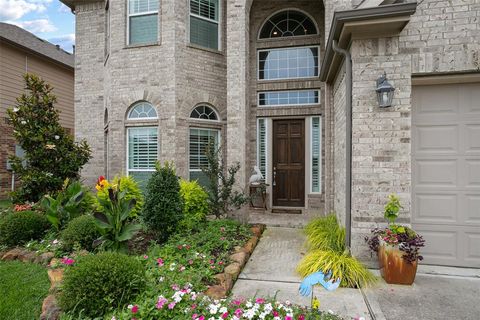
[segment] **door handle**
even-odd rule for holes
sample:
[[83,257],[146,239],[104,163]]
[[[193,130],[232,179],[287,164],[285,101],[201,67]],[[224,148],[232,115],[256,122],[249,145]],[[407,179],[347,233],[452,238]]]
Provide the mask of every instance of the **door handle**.
[[274,167],[273,170],[273,177],[272,186],[276,186],[276,167]]

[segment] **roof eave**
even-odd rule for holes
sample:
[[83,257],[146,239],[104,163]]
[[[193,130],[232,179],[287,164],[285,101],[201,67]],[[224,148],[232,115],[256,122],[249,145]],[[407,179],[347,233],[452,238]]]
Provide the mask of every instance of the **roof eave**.
[[88,3],[101,2],[105,0],[60,0],[60,2],[61,2],[67,6],[72,10],[72,13],[75,9],[76,5],[81,4]]
[[333,51],[333,41],[335,40],[341,48],[348,48],[353,39],[367,39],[391,36],[398,34],[404,29],[410,19],[410,16],[414,14],[417,7],[417,2],[405,3],[379,6],[370,8],[340,11],[335,12],[332,22],[325,55],[322,62],[322,66],[320,72],[320,80],[329,83],[333,81],[340,66],[344,58]]

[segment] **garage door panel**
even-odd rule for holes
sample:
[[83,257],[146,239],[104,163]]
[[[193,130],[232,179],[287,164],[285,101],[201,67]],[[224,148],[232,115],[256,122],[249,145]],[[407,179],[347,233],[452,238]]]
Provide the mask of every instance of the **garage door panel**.
[[412,225],[426,240],[426,246],[422,252],[425,258],[423,263],[467,267],[480,267],[480,83],[463,84],[419,86],[412,88],[412,220]]
[[423,186],[452,187],[456,186],[457,182],[457,160],[417,160],[415,173],[416,175],[415,180],[416,186],[422,187]]
[[418,213],[411,219],[415,223],[454,223],[458,221],[456,215],[458,204],[458,198],[456,194],[416,194],[415,199],[415,211]]
[[458,138],[459,130],[458,126],[453,125],[443,126],[438,125],[436,126],[416,126],[416,135],[417,141],[416,148],[416,152],[420,154],[425,153],[434,153],[438,152],[455,153],[458,151]]

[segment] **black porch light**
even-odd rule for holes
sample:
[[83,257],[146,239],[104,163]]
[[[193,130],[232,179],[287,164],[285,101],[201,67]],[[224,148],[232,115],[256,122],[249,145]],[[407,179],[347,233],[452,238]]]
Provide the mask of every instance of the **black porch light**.
[[376,88],[378,103],[380,108],[384,108],[392,106],[392,103],[394,95],[395,88],[387,81],[386,73],[385,73],[377,79],[377,84]]

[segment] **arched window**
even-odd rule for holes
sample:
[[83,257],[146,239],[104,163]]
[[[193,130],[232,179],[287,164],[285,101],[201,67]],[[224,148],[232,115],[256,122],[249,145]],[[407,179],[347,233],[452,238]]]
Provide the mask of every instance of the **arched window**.
[[218,121],[218,116],[215,110],[207,105],[199,105],[191,112],[190,117],[190,118],[197,119],[209,120]]
[[286,10],[275,14],[266,21],[261,29],[259,37],[261,39],[302,36],[309,35],[314,35],[318,33],[314,21],[302,12],[295,10]]
[[157,113],[155,109],[150,103],[146,102],[139,102],[135,104],[134,104],[128,114],[127,119],[130,120],[140,120],[157,119]]

